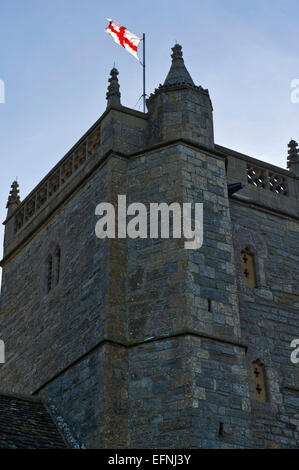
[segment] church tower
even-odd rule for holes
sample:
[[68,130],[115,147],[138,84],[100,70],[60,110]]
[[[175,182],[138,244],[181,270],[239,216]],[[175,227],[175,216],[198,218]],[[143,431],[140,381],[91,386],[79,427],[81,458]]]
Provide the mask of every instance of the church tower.
[[[0,330],[6,346],[7,361],[0,369],[1,388],[9,391],[40,396],[62,416],[82,444],[88,448],[245,448],[260,446],[260,438],[267,447],[275,446],[280,435],[268,436],[277,421],[284,430],[287,422],[292,425],[295,382],[293,366],[286,362],[283,342],[286,338],[295,300],[290,277],[287,291],[281,292],[275,264],[266,271],[267,247],[279,266],[283,249],[279,231],[273,235],[273,220],[278,220],[283,239],[294,245],[296,200],[295,184],[296,146],[290,143],[289,172],[222,147],[214,143],[212,106],[208,91],[195,84],[184,64],[181,45],[172,47],[172,63],[166,79],[147,100],[148,113],[142,113],[122,105],[117,70],[112,68],[107,93],[107,108],[98,120],[24,200],[20,201],[17,183],[13,183],[8,203],[3,261],[3,278],[0,302]],[[98,239],[95,234],[96,206],[102,202],[110,202],[117,208],[118,195],[126,195],[127,204],[140,202],[149,207],[149,203],[203,203],[203,246],[197,250],[185,250],[184,238]],[[287,370],[289,402],[285,404],[271,356],[271,339],[278,330],[281,334],[277,340],[280,348],[281,370]],[[245,258],[256,271],[251,286],[241,284],[247,268]],[[289,426],[285,439],[295,447],[295,430]],[[241,195],[228,193],[228,184],[239,184]],[[259,387],[264,401],[255,405]],[[263,375],[263,383],[254,376],[254,370]],[[285,250],[288,267],[293,265]],[[286,320],[277,327],[277,317]],[[291,269],[283,274],[290,276]]]

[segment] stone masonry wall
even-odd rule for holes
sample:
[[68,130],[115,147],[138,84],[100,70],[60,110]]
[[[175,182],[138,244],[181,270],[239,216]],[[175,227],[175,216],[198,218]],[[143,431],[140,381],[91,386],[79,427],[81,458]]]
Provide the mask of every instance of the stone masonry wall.
[[[104,166],[102,170],[93,178],[67,203],[48,222],[35,236],[4,268],[5,277],[1,298],[1,320],[0,329],[6,345],[7,361],[0,370],[2,388],[23,393],[32,393],[59,371],[66,367],[92,347],[104,336],[105,318],[107,314],[108,276],[108,259],[107,244],[99,241],[94,235],[95,219],[94,213],[97,203],[106,197],[109,190],[108,167]],[[47,288],[47,256],[53,252],[58,243],[61,248],[61,278],[59,284],[48,293]]]
[[174,87],[158,89],[158,92],[148,100],[149,116],[149,139],[150,145],[157,143],[165,142],[177,139],[178,136],[209,148],[214,148],[214,133],[213,128],[212,105],[208,92],[201,89],[196,89],[182,85]]
[[[240,343],[240,326],[233,254],[231,227],[226,186],[225,161],[195,150],[185,145],[174,145],[136,158],[130,162],[128,170],[128,192],[130,202],[204,202],[204,244],[200,250],[184,250],[184,240],[128,240],[128,281],[127,285],[129,341],[131,345],[139,341],[145,343],[129,349],[129,429],[132,447],[190,447],[251,447],[249,388],[245,360],[245,348]],[[212,299],[212,311],[208,312],[208,298]],[[225,433],[218,434],[221,422]]]
[[[251,447],[250,408],[247,375],[244,365],[244,350],[235,346],[186,334],[178,337],[155,341],[130,349],[129,356],[130,371],[129,376],[129,429],[131,437],[131,447],[140,448],[244,448]],[[222,425],[223,433],[219,433]]]
[[227,185],[225,169],[225,161],[190,148],[184,148],[184,169],[183,173],[184,201],[197,202],[203,202],[203,246],[198,250],[188,250],[187,281],[187,307],[189,314],[187,318],[189,328],[202,334],[209,335],[229,341],[239,343],[240,339],[240,324],[232,240],[232,231],[227,190]]
[[[234,238],[242,336],[242,341],[248,346],[247,359],[249,383],[251,394],[253,442],[255,447],[279,447],[294,448],[299,446],[299,371],[298,364],[292,364],[290,359],[291,351],[290,345],[292,340],[299,337],[298,312],[299,303],[298,290],[298,237],[299,227],[297,221],[291,218],[276,215],[252,208],[231,200],[231,211],[234,230]],[[243,285],[240,262],[240,251],[248,245],[255,255],[257,278],[257,288],[251,289]],[[257,358],[265,365],[269,399],[267,403],[255,402],[252,363]]]
[[107,342],[102,344],[74,364],[45,386],[40,393],[41,397],[46,401],[51,400],[65,420],[78,440],[88,449],[111,448],[128,448],[130,444],[128,429],[128,388],[127,384],[128,372],[128,353],[125,347]]

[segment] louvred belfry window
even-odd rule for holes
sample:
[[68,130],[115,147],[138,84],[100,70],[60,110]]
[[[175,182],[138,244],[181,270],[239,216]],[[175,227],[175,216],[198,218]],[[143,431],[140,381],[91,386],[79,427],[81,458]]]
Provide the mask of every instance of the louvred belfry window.
[[252,288],[256,287],[256,281],[255,264],[254,255],[248,247],[241,251],[241,265],[243,282],[245,286]]

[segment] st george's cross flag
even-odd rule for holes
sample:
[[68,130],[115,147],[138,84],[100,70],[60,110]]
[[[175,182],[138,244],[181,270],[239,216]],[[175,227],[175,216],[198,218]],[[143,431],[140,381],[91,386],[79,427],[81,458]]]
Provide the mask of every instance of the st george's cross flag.
[[109,21],[109,26],[104,31],[111,36],[116,43],[122,46],[129,52],[139,61],[137,53],[137,49],[142,39],[132,33],[115,21],[107,17],[107,21]]

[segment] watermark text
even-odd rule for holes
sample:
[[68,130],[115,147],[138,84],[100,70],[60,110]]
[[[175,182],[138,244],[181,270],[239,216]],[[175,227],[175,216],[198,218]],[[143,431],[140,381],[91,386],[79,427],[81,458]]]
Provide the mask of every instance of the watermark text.
[[[96,224],[95,231],[96,235],[99,239],[112,238],[119,238],[144,239],[149,238],[158,239],[160,235],[161,239],[168,239],[172,236],[173,239],[185,238],[185,249],[200,249],[203,243],[203,203],[186,203],[180,204],[175,202],[168,205],[167,203],[149,203],[149,211],[143,203],[132,203],[127,207],[126,195],[118,195],[118,208],[116,210],[112,203],[102,202],[96,207],[95,214],[101,217]],[[127,216],[134,217],[127,221]]]
[[298,104],[299,102],[299,79],[294,79],[293,81],[292,79],[290,86],[294,89],[291,93],[291,102],[294,104]]
[[294,339],[291,343],[291,348],[293,348],[294,349],[291,354],[291,362],[294,364],[298,364],[299,362],[299,339]]

